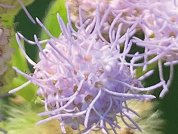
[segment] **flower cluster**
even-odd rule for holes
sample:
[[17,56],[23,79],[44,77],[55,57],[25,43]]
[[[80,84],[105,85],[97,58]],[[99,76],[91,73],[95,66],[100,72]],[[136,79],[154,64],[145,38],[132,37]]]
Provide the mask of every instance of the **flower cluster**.
[[[110,25],[113,19],[117,18],[117,22],[124,23],[124,27],[129,26],[133,24],[137,21],[137,30],[143,30],[144,34],[148,37],[153,36],[160,37],[161,35],[168,36],[175,36],[176,34],[176,29],[175,29],[177,21],[177,9],[175,0],[174,2],[167,0],[160,1],[160,0],[155,1],[153,0],[147,1],[149,0],[103,0],[101,4],[100,5],[100,11],[103,15],[107,8],[110,8],[112,11],[107,18],[107,25]],[[71,14],[72,21],[76,22],[78,20],[79,8],[87,13],[85,16],[91,16],[89,17],[95,16],[96,12],[95,13],[95,9],[100,1],[100,0],[89,1],[85,0],[77,0],[79,1],[68,0],[67,2],[71,11],[73,11],[69,13]]]
[[[163,97],[167,91],[173,77],[173,71],[174,65],[178,63],[178,47],[177,42],[178,44],[177,34],[178,26],[177,28],[178,22],[177,18],[178,12],[175,0],[171,1],[166,0],[162,1],[157,0],[157,1],[140,0],[134,1],[136,0],[116,0],[106,1],[104,0],[102,4],[100,9],[103,14],[107,6],[111,11],[104,25],[105,29],[102,33],[105,34],[105,33],[116,34],[118,24],[114,26],[111,22],[115,21],[123,26],[122,31],[124,34],[128,28],[135,25],[135,29],[137,33],[142,32],[144,36],[142,40],[142,38],[133,37],[134,45],[138,46],[144,49],[143,55],[145,55],[144,57],[140,57],[144,62],[144,66],[143,71],[147,70],[147,66],[153,63],[157,62],[158,64],[160,75],[160,81],[165,82],[164,89],[160,95],[160,97]],[[99,1],[98,0],[92,1],[88,1],[82,0],[76,1],[68,0],[69,8],[72,10],[71,15],[73,19],[71,19],[75,22],[77,21],[76,16],[79,12],[78,8],[89,13],[85,16],[93,17],[96,13],[93,9],[96,7]],[[166,66],[170,66],[170,75],[168,80],[164,80],[162,72],[163,64]],[[109,29],[111,27],[116,29],[113,33]],[[143,66],[143,64],[138,64],[135,66]]]
[[[176,21],[171,21],[175,16],[174,12],[170,11],[159,2],[140,1],[129,0],[117,1],[113,1],[106,1],[99,5],[94,1],[81,1],[91,6],[91,14],[85,15],[85,7],[79,6],[78,20],[73,27],[69,12],[68,14],[68,22],[66,26],[61,17],[57,15],[58,22],[62,32],[57,38],[51,34],[37,17],[36,21],[46,32],[49,35],[50,39],[39,41],[36,35],[34,35],[34,41],[27,40],[22,34],[18,33],[16,35],[17,42],[28,62],[32,64],[35,70],[33,74],[29,75],[21,71],[15,67],[14,68],[18,73],[26,77],[29,81],[9,92],[11,93],[15,92],[32,82],[39,86],[38,94],[42,99],[45,106],[45,112],[39,114],[42,116],[50,116],[38,123],[41,123],[54,119],[59,119],[62,132],[66,134],[65,126],[70,126],[73,130],[78,130],[82,133],[89,133],[94,130],[101,130],[103,134],[112,132],[117,134],[117,129],[121,128],[120,124],[124,123],[127,128],[141,130],[133,118],[137,117],[138,113],[127,105],[127,102],[131,100],[150,100],[156,97],[149,95],[149,91],[162,87],[161,98],[166,93],[173,77],[173,68],[177,61],[177,41],[176,36],[171,36],[173,31],[176,31]],[[158,63],[160,82],[145,88],[143,84],[144,79],[153,74],[154,70],[148,69],[148,66],[154,63]],[[26,53],[20,40],[24,40],[32,45],[36,45],[39,49],[39,62],[35,64]],[[170,66],[170,75],[167,81],[163,78],[163,63]],[[136,72],[138,68],[142,68],[143,72],[138,79]],[[134,52],[132,50],[135,46],[143,48],[143,52],[138,51]],[[143,40],[135,35],[140,31],[145,35]],[[40,45],[46,43],[45,49]],[[165,12],[158,12],[166,8]],[[151,5],[148,7],[148,2]],[[166,6],[172,3],[168,3]]]
[[[94,18],[82,19],[82,10],[80,13],[80,22],[75,25],[76,30],[72,27],[70,18],[69,16],[67,27],[58,14],[57,16],[62,33],[58,38],[53,37],[38,19],[36,19],[37,23],[44,28],[51,38],[49,40],[39,41],[36,35],[34,35],[35,42],[28,40],[22,35],[19,33],[16,34],[17,41],[28,61],[33,65],[35,70],[32,76],[26,74],[15,68],[14,69],[19,73],[25,76],[29,81],[21,86],[23,87],[31,82],[39,86],[38,95],[42,97],[46,111],[40,114],[42,117],[47,115],[50,117],[39,122],[40,123],[57,118],[61,123],[61,128],[65,134],[65,125],[69,125],[74,129],[80,130],[80,126],[83,125],[81,132],[87,133],[98,128],[104,133],[109,133],[110,130],[117,134],[116,129],[120,128],[118,118],[129,128],[141,130],[141,129],[134,121],[132,117],[138,116],[137,112],[128,107],[127,101],[132,100],[149,100],[155,98],[153,95],[144,94],[145,92],[150,91],[162,86],[163,83],[161,82],[149,87],[143,87],[142,80],[151,74],[152,74],[153,70],[149,71],[139,78],[136,77],[135,71],[137,63],[136,62],[140,57],[139,53],[132,54],[130,51],[133,44],[133,39],[131,38],[135,32],[135,25],[128,28],[126,33],[122,34],[122,25],[118,24],[118,28],[116,34],[110,34],[109,35],[109,42],[102,36],[101,31],[108,14],[111,12],[109,8],[104,15],[100,15],[99,6],[96,10],[97,13]],[[38,46],[40,51],[39,55],[40,61],[36,63],[30,59],[24,50],[21,43],[21,39]],[[46,47],[42,50],[41,43],[47,42]],[[11,93],[22,88],[19,87],[11,91]],[[110,27],[111,33],[116,29],[111,27]],[[117,22],[113,21],[112,25],[116,25]]]

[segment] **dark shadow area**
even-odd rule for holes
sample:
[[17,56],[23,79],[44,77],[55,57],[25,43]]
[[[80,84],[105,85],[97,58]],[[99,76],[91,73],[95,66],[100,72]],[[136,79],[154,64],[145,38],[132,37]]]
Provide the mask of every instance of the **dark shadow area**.
[[159,107],[163,112],[163,117],[166,121],[166,125],[164,129],[165,129],[164,134],[178,134],[178,64],[176,67],[175,65],[174,77],[174,81],[173,79],[170,89],[169,87],[169,91],[164,98],[159,101],[160,102]]
[[[163,88],[156,89],[153,94],[158,98],[154,101],[158,102],[158,106],[156,106],[156,109],[161,110],[162,114],[161,113],[161,118],[163,118],[165,122],[165,124],[162,129],[164,130],[164,133],[162,134],[178,134],[178,99],[178,66],[177,64],[174,68],[174,78],[172,82],[168,92],[167,93],[163,98],[159,98],[159,95],[162,89]],[[145,85],[146,87],[154,84],[158,82],[159,82],[159,73],[157,69],[155,69],[155,71],[154,75],[146,79]],[[165,79],[167,79],[169,75],[169,67],[164,67],[164,75]]]

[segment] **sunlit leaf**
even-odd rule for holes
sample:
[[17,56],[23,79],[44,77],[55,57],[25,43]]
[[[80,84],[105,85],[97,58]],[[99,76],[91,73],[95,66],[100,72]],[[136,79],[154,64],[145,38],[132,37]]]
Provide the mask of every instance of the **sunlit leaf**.
[[[58,37],[61,31],[59,27],[59,25],[57,19],[57,13],[59,13],[59,14],[63,19],[65,23],[67,20],[66,13],[65,0],[54,0],[56,1],[52,2],[50,7],[44,20],[44,24],[46,28],[47,26],[47,29],[51,32],[53,36]],[[44,39],[49,38],[45,32],[43,31],[41,35],[41,38]]]

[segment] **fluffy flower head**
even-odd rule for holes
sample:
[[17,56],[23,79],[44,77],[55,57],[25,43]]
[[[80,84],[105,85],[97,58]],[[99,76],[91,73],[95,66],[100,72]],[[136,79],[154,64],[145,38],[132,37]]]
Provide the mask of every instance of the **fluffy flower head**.
[[[59,15],[57,16],[62,33],[58,38],[53,37],[49,31],[44,27],[40,20],[36,19],[37,23],[44,28],[51,38],[49,40],[39,41],[36,35],[34,35],[35,42],[28,40],[19,33],[15,34],[19,45],[22,49],[22,51],[28,61],[33,65],[35,70],[32,76],[26,74],[15,68],[15,70],[26,77],[29,81],[20,87],[11,91],[13,92],[18,90],[31,82],[39,86],[38,95],[42,97],[46,111],[39,115],[44,116],[48,115],[50,117],[39,122],[40,123],[53,119],[58,119],[61,123],[61,129],[65,134],[65,125],[68,125],[74,129],[80,130],[80,126],[83,126],[82,133],[88,133],[93,130],[99,129],[104,133],[109,133],[110,130],[117,134],[116,129],[120,128],[120,121],[122,121],[128,128],[141,130],[139,126],[134,121],[131,117],[138,116],[137,112],[136,112],[127,106],[127,101],[132,99],[143,100],[153,99],[155,96],[143,94],[146,91],[152,90],[162,86],[163,82],[154,85],[146,88],[144,88],[141,82],[144,78],[152,73],[152,70],[148,72],[140,78],[136,78],[135,71],[136,62],[144,55],[132,54],[129,53],[133,43],[131,38],[135,32],[136,24],[129,27],[124,34],[121,33],[122,29],[122,24],[118,24],[118,28],[115,32],[115,28],[111,26],[109,30],[109,41],[102,36],[102,29],[108,14],[110,13],[110,9],[107,10],[105,14],[101,18],[99,7],[97,7],[95,17],[86,19],[82,17],[82,11],[79,15],[79,21],[73,29],[69,15],[67,26],[64,23]],[[38,46],[40,51],[39,58],[40,59],[38,63],[33,62],[26,54],[21,44],[21,39]],[[41,44],[46,42],[46,47],[42,49]],[[116,21],[112,21],[112,25],[116,25]],[[118,118],[122,119],[118,122]]]

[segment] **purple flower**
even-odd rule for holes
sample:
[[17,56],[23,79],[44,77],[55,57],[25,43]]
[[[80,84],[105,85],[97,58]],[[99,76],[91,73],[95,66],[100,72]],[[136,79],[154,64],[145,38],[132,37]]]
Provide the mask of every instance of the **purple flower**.
[[[160,58],[160,50],[162,51],[165,47],[169,47],[169,52],[164,53],[163,57],[167,63],[164,64],[170,65],[171,63],[176,64],[178,63],[177,52],[178,51],[177,46],[178,22],[178,17],[177,19],[178,12],[177,7],[176,0],[171,1],[165,0],[162,1],[158,0],[149,0],[151,1],[145,0],[136,0],[138,1],[132,0],[118,0],[106,1],[104,0],[101,6],[100,11],[103,15],[106,8],[110,8],[111,11],[104,24],[105,30],[101,32],[106,34],[109,32],[108,27],[114,27],[117,31],[117,25],[111,25],[111,21],[115,21],[119,24],[122,24],[122,32],[126,32],[127,28],[128,28],[132,25],[136,25],[135,30],[138,31],[142,31],[144,35],[144,41],[140,42],[139,40],[135,41],[139,46],[144,47],[149,51],[151,45],[151,49],[156,49],[155,46],[159,46],[158,51],[154,50],[154,54],[151,50],[151,55],[157,54]],[[99,2],[98,0],[92,1],[81,0],[77,1],[68,0],[69,6],[72,11],[71,14],[72,18],[77,18],[78,8],[89,13],[84,15],[88,17],[92,17],[96,14],[95,10],[94,10]],[[79,19],[73,19],[74,23]],[[163,1],[166,4],[162,4]],[[146,45],[144,43],[146,39]]]
[[[160,97],[163,97],[170,87],[174,72],[174,65],[178,63],[178,37],[177,39],[178,31],[178,13],[176,0],[171,1],[165,0],[162,1],[158,0],[127,0],[118,0],[106,1],[104,0],[101,5],[100,11],[103,15],[106,8],[110,8],[111,11],[104,24],[101,33],[106,36],[106,37],[116,33],[118,26],[122,26],[121,33],[125,33],[131,26],[135,25],[134,29],[136,33],[141,31],[145,35],[143,40],[139,38],[133,36],[131,41],[138,46],[144,49],[144,52],[137,54],[138,61],[135,61],[135,63],[141,60],[144,62],[137,64],[133,64],[134,67],[139,66],[143,67],[143,71],[148,71],[148,65],[155,63],[158,63],[159,75],[161,83],[162,81],[163,90],[160,95]],[[95,8],[99,2],[98,0],[92,1],[81,0],[77,1],[68,0],[69,5],[71,10],[72,10],[71,15],[74,22],[78,21],[76,14],[78,14],[78,8],[87,12],[86,17],[92,17],[96,15]],[[163,74],[163,66],[169,66],[170,70],[170,75],[167,81]],[[112,44],[112,37],[109,40]],[[164,2],[166,4],[161,4]],[[109,30],[112,29],[113,31]]]
[[[132,100],[149,100],[155,98],[153,95],[147,95],[145,92],[153,90],[164,85],[162,81],[150,87],[144,87],[141,82],[153,73],[152,69],[139,78],[136,77],[135,71],[137,67],[137,61],[145,55],[137,53],[133,54],[130,54],[131,47],[133,46],[133,40],[131,37],[136,33],[136,25],[134,24],[129,27],[124,34],[121,32],[123,23],[117,23],[114,19],[109,29],[109,40],[104,37],[102,33],[107,16],[110,12],[109,8],[103,16],[100,14],[99,5],[96,10],[96,15],[92,18],[84,19],[81,11],[79,15],[79,21],[73,29],[69,15],[67,24],[66,26],[59,15],[57,16],[62,33],[58,38],[53,37],[51,33],[46,29],[39,19],[35,20],[47,33],[51,38],[40,42],[35,34],[34,37],[34,42],[27,39],[19,33],[16,34],[17,41],[23,53],[28,61],[33,65],[35,70],[31,76],[14,67],[15,70],[20,74],[26,77],[29,81],[21,86],[9,92],[12,93],[19,90],[30,83],[33,83],[39,86],[38,95],[41,96],[45,106],[45,112],[39,114],[42,116],[50,116],[38,123],[42,123],[54,119],[58,119],[61,125],[61,129],[65,134],[65,126],[68,125],[75,129],[80,130],[80,125],[83,125],[82,133],[88,133],[93,130],[99,129],[104,133],[108,133],[112,131],[117,134],[116,129],[120,129],[118,118],[130,129],[137,129],[141,131],[141,128],[137,125],[133,119],[133,117],[138,116],[137,112],[128,107],[127,101]],[[21,44],[21,38],[33,45],[37,45],[40,51],[39,56],[39,61],[37,64],[29,58]],[[43,49],[40,45],[46,42],[46,47]],[[144,67],[148,63],[140,63],[140,66]],[[117,31],[112,25],[117,25]]]
[[[81,0],[75,1],[71,0],[67,0],[68,5],[69,3],[69,8],[72,10],[71,15],[73,21],[75,22],[78,20],[78,16],[79,8],[82,10],[86,11],[85,17],[86,16],[91,16],[89,17],[95,16],[96,12],[95,13],[95,9],[99,3],[100,3],[100,10],[101,14],[105,14],[105,9],[110,8],[111,10],[110,15],[108,16],[106,21],[109,26],[114,18],[118,17],[118,22],[123,23],[124,23],[124,27],[128,27],[133,24],[140,18],[142,18],[140,22],[138,22],[137,29],[139,30],[143,30],[145,35],[149,37],[153,34],[157,34],[154,36],[160,36],[160,34],[168,35],[172,35],[177,31],[173,29],[172,26],[177,27],[176,25],[177,21],[177,17],[176,0],[171,1],[167,0],[159,1],[161,0],[113,0],[107,1],[109,0],[103,0],[102,3],[98,0],[89,1],[85,0]],[[164,2],[166,4],[161,4]]]

